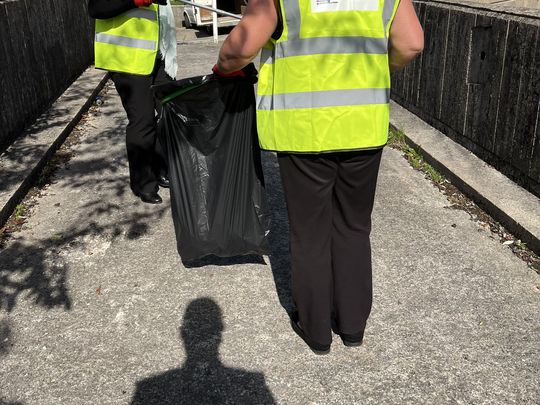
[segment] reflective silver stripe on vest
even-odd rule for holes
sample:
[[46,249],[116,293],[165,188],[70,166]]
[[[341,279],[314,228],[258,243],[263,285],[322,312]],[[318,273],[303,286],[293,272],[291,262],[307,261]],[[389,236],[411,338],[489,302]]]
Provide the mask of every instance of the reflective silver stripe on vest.
[[273,55],[274,51],[273,49],[263,48],[262,48],[261,52],[261,56],[260,63],[263,64],[272,64],[273,62]]
[[358,53],[373,54],[386,54],[387,50],[387,42],[386,38],[357,37],[320,37],[316,38],[299,39],[279,43],[275,45],[275,55],[270,49],[262,49],[261,60],[262,63],[273,63],[273,58],[277,59],[294,56],[304,56],[334,54],[354,54]]
[[122,17],[129,17],[146,19],[154,21],[157,21],[158,17],[157,16],[157,12],[149,9],[137,8],[130,10],[122,14]]
[[157,45],[156,41],[147,40],[130,38],[126,37],[118,36],[102,33],[96,33],[95,42],[122,46],[133,48],[143,49],[148,50],[157,50]]
[[298,40],[292,40],[276,44],[276,58],[287,56],[297,56],[323,54],[352,54],[356,53],[385,54],[387,51],[387,40],[384,38],[356,37],[323,37],[309,38]]
[[293,40],[299,38],[300,26],[301,16],[299,6],[299,0],[282,0],[284,4],[285,17],[287,25],[288,35],[288,40]]
[[257,108],[260,110],[281,110],[307,108],[313,108],[375,104],[388,104],[390,99],[390,89],[380,88],[371,88],[369,89],[335,90],[291,93],[268,95],[262,95],[258,97],[258,104]]
[[382,17],[383,15],[383,26],[386,32],[386,30],[387,26],[392,16],[394,8],[396,1],[400,1],[398,0],[384,0],[384,5],[383,12]]

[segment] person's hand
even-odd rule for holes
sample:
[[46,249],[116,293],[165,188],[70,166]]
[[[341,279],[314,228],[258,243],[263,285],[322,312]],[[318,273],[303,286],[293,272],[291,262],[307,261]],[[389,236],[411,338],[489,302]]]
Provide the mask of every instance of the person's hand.
[[225,78],[236,77],[245,77],[246,75],[244,71],[240,70],[234,71],[230,73],[224,73],[220,71],[218,66],[216,63],[212,69],[212,72],[218,76]]

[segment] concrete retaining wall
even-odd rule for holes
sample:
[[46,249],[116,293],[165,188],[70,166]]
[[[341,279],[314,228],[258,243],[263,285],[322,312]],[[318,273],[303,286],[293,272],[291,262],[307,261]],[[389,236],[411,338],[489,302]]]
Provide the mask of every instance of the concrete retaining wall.
[[535,194],[540,197],[540,35],[539,30],[540,18],[532,14],[520,17],[518,8],[512,12],[492,11],[468,6],[419,0],[414,3],[425,32],[425,48],[423,54],[402,72],[393,75],[393,99],[480,157]]
[[69,85],[93,61],[93,23],[87,14],[87,0],[0,0],[0,151],[4,150],[25,127],[36,119]]
[[459,0],[460,3],[468,4],[473,5],[483,5],[487,4],[491,5],[509,7],[516,7],[536,9],[540,9],[540,4],[539,0]]

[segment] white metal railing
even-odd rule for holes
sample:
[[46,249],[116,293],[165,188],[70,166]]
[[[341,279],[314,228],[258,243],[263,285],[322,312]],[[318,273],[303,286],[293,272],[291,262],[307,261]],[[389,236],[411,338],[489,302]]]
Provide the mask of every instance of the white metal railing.
[[213,18],[212,27],[214,42],[217,43],[218,41],[218,17],[217,19],[218,14],[238,19],[242,19],[242,16],[237,14],[231,13],[217,8],[217,0],[212,0],[212,7],[200,4],[186,0],[178,0],[182,3],[203,9],[208,10],[213,12]]

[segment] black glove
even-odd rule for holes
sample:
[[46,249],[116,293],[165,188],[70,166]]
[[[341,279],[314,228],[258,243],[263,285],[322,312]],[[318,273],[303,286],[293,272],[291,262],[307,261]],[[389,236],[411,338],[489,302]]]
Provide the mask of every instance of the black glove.
[[167,0],[152,0],[153,3],[161,5],[167,5]]

